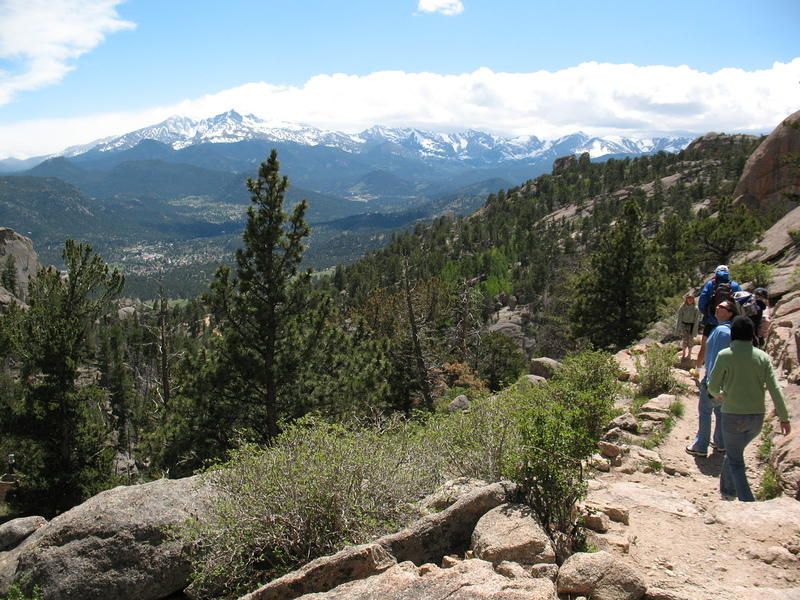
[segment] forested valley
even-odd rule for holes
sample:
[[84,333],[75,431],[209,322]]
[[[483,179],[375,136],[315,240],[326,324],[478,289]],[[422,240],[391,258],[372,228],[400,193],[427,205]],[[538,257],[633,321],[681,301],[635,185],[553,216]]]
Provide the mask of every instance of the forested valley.
[[[8,495],[8,517],[35,514],[51,517],[112,486],[189,475],[254,446],[269,446],[319,420],[331,427],[386,423],[388,419],[428,423],[458,395],[479,400],[514,384],[534,357],[577,358],[575,369],[607,369],[599,351],[614,351],[633,342],[656,320],[673,311],[677,299],[714,267],[753,245],[759,233],[782,215],[756,213],[730,199],[746,160],[760,140],[753,136],[713,136],[701,138],[680,153],[591,162],[587,154],[557,160],[551,173],[490,195],[481,209],[468,217],[443,217],[394,238],[387,247],[322,277],[303,267],[304,240],[309,236],[305,201],[288,213],[283,202],[289,183],[274,151],[248,183],[252,203],[234,267],[220,266],[207,292],[189,301],[172,301],[163,295],[151,304],[120,298],[124,277],[86,244],[67,240],[63,252],[66,274],[46,267],[31,281],[24,308],[12,303],[0,318],[0,454],[13,457],[18,484]],[[488,327],[502,306],[521,311],[526,342],[522,346]],[[15,290],[14,269],[4,269],[3,287]]]

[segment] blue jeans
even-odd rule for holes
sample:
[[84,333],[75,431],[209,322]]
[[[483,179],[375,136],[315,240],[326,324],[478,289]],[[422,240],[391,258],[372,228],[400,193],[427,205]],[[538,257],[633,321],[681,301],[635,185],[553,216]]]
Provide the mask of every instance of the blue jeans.
[[700,383],[699,388],[698,417],[698,429],[695,441],[692,446],[692,449],[699,452],[706,453],[711,439],[711,420],[712,412],[715,416],[715,425],[713,439],[714,444],[721,449],[725,447],[723,440],[721,425],[721,410],[719,406],[712,406],[712,400],[709,395],[707,385],[707,379],[704,377]]
[[726,451],[722,466],[720,481],[720,492],[724,495],[737,497],[740,502],[753,502],[754,498],[747,480],[743,453],[747,445],[758,436],[761,431],[764,418],[764,414],[736,414],[722,413],[722,428]]

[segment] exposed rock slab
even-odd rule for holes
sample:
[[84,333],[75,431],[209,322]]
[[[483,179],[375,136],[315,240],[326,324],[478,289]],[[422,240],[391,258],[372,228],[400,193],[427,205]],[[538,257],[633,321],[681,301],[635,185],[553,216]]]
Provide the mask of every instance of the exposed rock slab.
[[401,563],[379,575],[365,579],[344,584],[328,592],[301,596],[301,600],[420,600],[425,599],[472,600],[557,600],[553,582],[546,578],[518,577],[509,578],[494,571],[491,563],[478,559],[469,559],[445,569],[432,565],[416,566],[410,562]]
[[651,508],[681,516],[696,516],[700,513],[692,503],[677,495],[660,491],[641,484],[630,482],[617,482],[606,488],[592,491],[588,495],[586,503],[590,505],[603,506],[617,506],[627,509],[642,508]]
[[375,543],[351,547],[333,555],[319,558],[309,563],[300,569],[277,579],[267,584],[255,591],[242,597],[241,600],[290,600],[304,595],[327,591],[346,582],[366,578],[381,572],[395,565],[396,561],[386,551],[381,545]]
[[800,180],[797,176],[795,165],[790,164],[782,159],[786,155],[800,152],[800,128],[790,126],[800,121],[800,111],[797,111],[782,121],[756,149],[748,159],[733,194],[736,201],[745,203],[762,211],[773,209],[783,209],[787,206],[793,207],[797,205],[786,198],[786,194],[800,194]]
[[764,540],[769,538],[773,528],[778,527],[788,532],[800,530],[800,502],[783,496],[775,499],[763,502],[720,502],[712,511],[713,518],[719,523],[733,527],[742,532],[747,532],[753,539]]

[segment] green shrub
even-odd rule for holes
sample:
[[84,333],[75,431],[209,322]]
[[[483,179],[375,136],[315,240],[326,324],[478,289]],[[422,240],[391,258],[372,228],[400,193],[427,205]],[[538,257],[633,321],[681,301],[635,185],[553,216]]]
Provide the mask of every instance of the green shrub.
[[348,427],[305,419],[286,429],[267,450],[246,444],[229,461],[207,472],[203,477],[218,490],[217,498],[205,522],[189,522],[173,533],[192,549],[193,575],[198,594],[210,596],[234,596],[262,581],[272,579],[317,557],[398,529],[417,515],[414,504],[448,477],[471,476],[492,481],[510,477],[519,484],[520,500],[530,504],[555,543],[562,558],[583,539],[575,505],[587,492],[581,463],[591,455],[611,413],[618,384],[619,369],[612,356],[601,352],[586,352],[564,360],[564,367],[547,383],[535,386],[521,382],[495,397],[476,399],[465,413],[419,415],[417,421],[390,420],[370,427]]
[[519,426],[521,430],[523,455],[511,463],[517,466],[513,478],[520,484],[522,500],[531,506],[555,545],[558,555],[562,559],[583,543],[583,531],[577,519],[576,504],[587,494],[583,462],[593,454],[611,414],[615,396],[619,390],[619,368],[612,356],[603,352],[589,351],[566,359],[563,367],[546,385],[529,388],[517,401],[520,408]]
[[0,599],[5,600],[43,600],[43,596],[41,590],[38,586],[34,587],[31,592],[26,593],[20,585],[15,584],[10,586],[4,595],[0,596]]
[[193,577],[200,594],[211,596],[239,595],[255,582],[272,579],[316,557],[337,551],[347,544],[361,543],[399,528],[416,515],[411,502],[434,489],[440,480],[432,455],[420,451],[420,445],[415,438],[420,428],[411,424],[392,423],[390,427],[353,429],[309,420],[290,426],[267,450],[246,444],[229,461],[203,476],[219,493],[207,521],[188,523],[175,533],[193,548]]
[[[734,280],[741,282],[753,282],[756,287],[767,287],[772,280],[774,275],[775,267],[771,265],[761,262],[744,263],[731,265],[731,275]],[[796,245],[800,239],[800,231],[797,231],[797,240],[793,239]]]
[[773,445],[772,435],[773,433],[773,429],[771,424],[765,422],[762,428],[760,443],[757,452],[757,457],[760,461],[765,462],[769,459]]
[[640,394],[647,397],[652,397],[662,393],[670,392],[677,385],[677,381],[673,374],[672,369],[674,358],[674,348],[670,346],[659,346],[654,344],[649,346],[644,354],[643,361],[637,356],[635,361],[638,377]]
[[791,240],[794,245],[800,245],[800,230],[796,229],[790,229],[792,230],[788,230],[788,234]]
[[771,465],[767,465],[762,476],[760,488],[756,495],[757,500],[765,501],[779,497],[782,493],[782,489],[780,485],[779,479],[775,470]]

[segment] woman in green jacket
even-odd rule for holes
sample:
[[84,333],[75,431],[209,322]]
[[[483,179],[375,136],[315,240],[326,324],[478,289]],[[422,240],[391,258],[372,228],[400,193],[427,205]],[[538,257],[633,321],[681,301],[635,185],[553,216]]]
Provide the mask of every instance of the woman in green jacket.
[[721,396],[722,430],[726,454],[723,461],[720,479],[720,490],[724,500],[737,498],[741,501],[755,501],[746,476],[743,454],[745,448],[761,431],[765,413],[765,388],[769,390],[780,425],[781,434],[788,435],[791,431],[789,416],[769,356],[758,348],[753,347],[753,323],[748,317],[738,316],[731,323],[731,347],[719,352],[708,383],[709,393],[716,398]]

